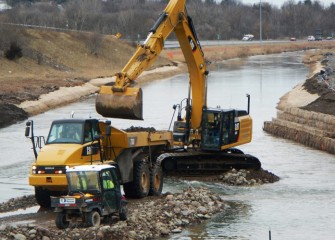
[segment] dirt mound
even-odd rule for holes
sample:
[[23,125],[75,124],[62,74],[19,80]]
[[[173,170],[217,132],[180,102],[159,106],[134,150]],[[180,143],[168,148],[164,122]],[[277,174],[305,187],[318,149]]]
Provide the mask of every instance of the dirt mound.
[[0,103],[0,128],[8,126],[15,123],[19,121],[22,121],[28,118],[28,113],[23,110],[12,104]]
[[335,56],[331,53],[327,53],[324,55],[325,59],[322,62],[323,65],[325,65],[325,70],[322,70],[311,78],[306,80],[303,86],[309,93],[313,94],[317,93],[320,97],[313,102],[302,108],[302,109],[310,111],[318,112],[326,114],[335,115],[335,76],[334,72],[335,66]]
[[13,198],[6,202],[1,203],[0,206],[0,212],[4,212],[13,211],[19,209],[24,209],[29,207],[36,206],[37,204],[36,200],[34,195],[28,195],[30,196],[25,196],[17,198]]

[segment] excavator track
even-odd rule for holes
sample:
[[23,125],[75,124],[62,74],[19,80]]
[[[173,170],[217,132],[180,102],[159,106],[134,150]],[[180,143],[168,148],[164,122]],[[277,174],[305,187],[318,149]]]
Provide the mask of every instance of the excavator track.
[[233,148],[225,151],[219,152],[188,151],[164,153],[157,158],[157,162],[161,164],[163,171],[168,175],[182,174],[185,175],[194,175],[207,174],[205,175],[215,174],[232,169],[232,168],[239,169],[254,169],[256,170],[261,168],[261,163],[258,158],[248,154],[244,154],[241,150]]

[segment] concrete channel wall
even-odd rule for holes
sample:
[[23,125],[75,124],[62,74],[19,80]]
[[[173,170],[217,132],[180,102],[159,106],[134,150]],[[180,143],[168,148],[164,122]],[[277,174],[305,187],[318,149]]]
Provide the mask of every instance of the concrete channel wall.
[[271,134],[282,138],[289,139],[313,148],[335,154],[335,116],[314,112],[303,110],[299,108],[292,107],[288,108],[283,108],[282,110],[278,110],[277,114],[277,118],[272,119],[272,121],[268,121],[264,122],[263,130]]

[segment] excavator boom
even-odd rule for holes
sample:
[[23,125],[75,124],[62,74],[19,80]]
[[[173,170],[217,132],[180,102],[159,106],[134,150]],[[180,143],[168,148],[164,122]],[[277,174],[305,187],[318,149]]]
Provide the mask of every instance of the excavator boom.
[[192,110],[195,111],[194,117],[199,115],[191,120],[195,122],[192,125],[199,127],[201,120],[201,110],[205,103],[205,81],[204,81],[206,69],[202,51],[199,42],[196,37],[192,22],[188,16],[185,7],[186,0],[171,0],[166,7],[150,30],[148,35],[145,41],[137,46],[137,50],[125,66],[120,73],[115,74],[116,78],[114,86],[102,86],[96,100],[96,109],[98,113],[105,117],[131,119],[143,119],[142,90],[135,86],[135,81],[139,75],[153,63],[164,48],[164,42],[169,35],[174,31],[178,39],[186,61],[188,66],[191,80],[196,79],[192,87],[192,93],[197,96],[194,100],[197,107]]

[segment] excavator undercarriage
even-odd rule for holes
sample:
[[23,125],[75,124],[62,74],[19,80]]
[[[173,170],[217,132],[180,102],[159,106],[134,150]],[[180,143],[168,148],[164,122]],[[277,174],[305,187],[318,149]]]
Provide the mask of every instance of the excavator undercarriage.
[[208,152],[188,150],[166,153],[161,155],[157,158],[157,162],[161,163],[162,168],[164,172],[168,175],[178,175],[182,174],[183,176],[188,175],[209,175],[221,173],[229,170],[233,168],[238,169],[254,169],[256,170],[261,168],[261,164],[258,158],[248,154],[244,154],[241,150],[234,148],[218,152]]

